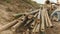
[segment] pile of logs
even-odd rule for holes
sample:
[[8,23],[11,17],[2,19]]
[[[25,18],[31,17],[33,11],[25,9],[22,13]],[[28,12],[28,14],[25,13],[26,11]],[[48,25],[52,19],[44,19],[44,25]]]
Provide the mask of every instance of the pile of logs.
[[34,11],[33,11],[30,13],[23,13],[16,15],[14,15],[16,19],[13,21],[1,27],[0,28],[0,32],[10,28],[13,30],[11,31],[18,32],[18,31],[23,33],[20,34],[41,34],[39,33],[43,34],[44,33],[45,34],[45,28],[52,28],[53,26],[48,14],[47,10],[45,9],[41,10],[39,9]]

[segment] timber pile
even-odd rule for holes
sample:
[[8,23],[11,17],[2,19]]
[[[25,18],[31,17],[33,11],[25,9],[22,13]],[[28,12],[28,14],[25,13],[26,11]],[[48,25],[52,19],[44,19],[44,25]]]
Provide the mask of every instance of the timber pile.
[[17,32],[21,32],[21,34],[40,34],[38,33],[43,34],[45,34],[45,28],[52,28],[53,26],[48,14],[47,10],[45,9],[41,10],[40,9],[33,11],[30,13],[25,13],[14,16],[17,17],[18,15],[18,18],[17,18],[13,21],[5,25],[0,28],[0,31],[3,31],[7,29],[11,28],[14,33],[15,31],[15,34],[17,34]]

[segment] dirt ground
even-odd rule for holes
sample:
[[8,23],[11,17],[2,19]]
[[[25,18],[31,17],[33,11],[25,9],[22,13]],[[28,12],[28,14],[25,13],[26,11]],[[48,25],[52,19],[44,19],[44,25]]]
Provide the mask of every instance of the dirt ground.
[[[55,27],[51,28],[46,28],[46,34],[60,34],[60,22],[53,22],[53,26]],[[10,29],[0,32],[0,34],[17,34],[19,33],[15,33]]]
[[[12,20],[8,20],[12,18],[11,13],[7,12],[6,11],[6,6],[0,5],[0,27],[10,22],[8,21],[12,22],[10,21]],[[52,22],[54,27],[52,28],[46,28],[46,34],[60,34],[60,22]],[[10,29],[0,32],[0,34],[17,34],[19,33],[15,33]],[[8,22],[6,22],[7,20]],[[9,18],[8,19],[8,17],[9,17]]]
[[46,30],[46,34],[60,34],[60,22],[53,22],[53,26],[55,27],[51,28],[47,28]]

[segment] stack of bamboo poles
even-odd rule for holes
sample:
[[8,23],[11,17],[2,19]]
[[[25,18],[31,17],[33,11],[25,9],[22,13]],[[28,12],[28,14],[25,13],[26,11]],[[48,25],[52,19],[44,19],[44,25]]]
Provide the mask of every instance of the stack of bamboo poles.
[[47,10],[45,9],[44,8],[41,12],[42,23],[41,24],[41,33],[44,34],[45,34],[45,28],[52,28],[53,26],[48,14]]
[[[17,18],[13,21],[1,27],[0,26],[0,31],[3,31],[7,29],[11,28],[13,32],[18,32],[16,31],[20,30],[20,32],[24,32],[22,34],[43,34],[45,32],[45,28],[48,27],[46,28],[51,27],[49,28],[53,27],[52,23],[49,17],[47,10],[45,9],[41,10],[39,9],[37,10],[36,10],[30,13],[29,13],[20,14],[14,17],[18,17],[17,16],[19,17]],[[41,32],[42,32],[43,33],[41,33]],[[46,25],[46,26],[45,26],[45,25]]]
[[53,26],[48,14],[48,11],[45,9],[44,9],[40,11],[39,9],[40,13],[40,15],[41,19],[40,17],[38,21],[36,18],[36,23],[33,30],[31,30],[35,33],[32,34],[40,34],[38,33],[43,34],[45,34],[45,28],[52,28]]
[[[20,27],[21,27],[25,26],[26,28],[26,26],[32,24],[29,22],[33,22],[37,15],[36,13],[39,11],[37,10],[34,11],[30,13],[27,13],[19,14],[17,19],[16,19],[13,21],[5,25],[0,27],[0,31],[3,31],[7,29],[12,28],[13,30],[13,31]],[[36,15],[35,16],[35,14],[36,14]],[[16,17],[16,16],[15,15],[15,17]]]

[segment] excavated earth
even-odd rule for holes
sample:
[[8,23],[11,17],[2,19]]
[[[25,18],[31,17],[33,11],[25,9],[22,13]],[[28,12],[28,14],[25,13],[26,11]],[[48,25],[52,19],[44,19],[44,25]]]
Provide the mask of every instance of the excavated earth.
[[[25,1],[27,0],[23,1],[24,0],[0,0],[0,27],[1,27],[11,22],[15,19],[14,16],[14,14],[24,13],[29,11],[33,11],[30,9],[37,9],[30,4],[26,2]],[[0,34],[15,34],[11,29],[10,27],[9,29],[4,31],[0,32]],[[38,7],[37,4],[36,7]]]

